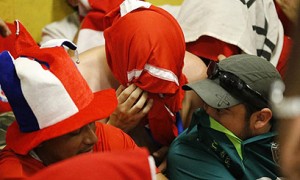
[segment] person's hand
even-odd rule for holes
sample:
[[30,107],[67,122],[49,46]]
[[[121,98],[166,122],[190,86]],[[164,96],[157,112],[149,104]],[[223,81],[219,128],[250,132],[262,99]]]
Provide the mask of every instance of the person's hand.
[[132,83],[131,85],[126,88],[122,85],[118,88],[116,92],[118,101],[118,105],[116,109],[109,118],[108,124],[110,124],[121,129],[125,132],[129,132],[132,129],[137,126],[137,125],[147,114],[150,110],[153,104],[153,100],[152,99],[148,100],[148,96],[147,92],[144,91]]
[[169,148],[168,146],[164,146],[162,147],[152,154],[153,158],[154,157],[156,164],[157,165],[159,170],[163,173],[166,171],[167,163],[166,158]]
[[0,33],[2,37],[5,37],[10,35],[11,33],[11,32],[5,22],[0,18]]

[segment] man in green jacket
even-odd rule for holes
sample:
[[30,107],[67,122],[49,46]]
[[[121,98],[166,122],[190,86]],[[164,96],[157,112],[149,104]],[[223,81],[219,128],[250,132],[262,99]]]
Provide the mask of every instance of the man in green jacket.
[[233,179],[277,179],[280,175],[278,163],[278,145],[275,141],[276,136],[275,123],[268,100],[269,89],[272,83],[276,80],[280,80],[281,78],[278,72],[272,64],[265,60],[255,56],[243,54],[234,56],[223,60],[218,63],[212,62],[209,64],[207,72],[208,78],[197,82],[186,85],[182,88],[186,90],[192,90],[197,94],[202,105],[198,110],[194,112],[191,122],[190,127],[174,140],[170,147],[167,164],[167,171],[169,178],[173,180],[180,179],[224,179],[228,180]]

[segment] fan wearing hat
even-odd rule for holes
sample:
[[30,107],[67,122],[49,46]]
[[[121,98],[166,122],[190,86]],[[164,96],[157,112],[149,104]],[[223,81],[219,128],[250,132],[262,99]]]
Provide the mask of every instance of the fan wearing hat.
[[256,56],[243,54],[229,57],[217,63],[213,61],[209,64],[207,72],[208,78],[200,81],[188,84],[182,87],[187,91],[191,90],[197,94],[199,104],[202,104],[199,109],[194,112],[191,122],[190,127],[175,139],[172,143],[169,150],[167,161],[167,172],[170,179],[257,179],[266,178],[275,179],[280,176],[278,161],[278,145],[275,141],[276,136],[275,125],[275,120],[272,116],[272,111],[268,100],[270,87],[273,82],[281,79],[280,75],[276,69],[271,63]]
[[77,48],[69,41],[64,40],[58,41],[52,41],[42,47],[38,46],[30,35],[19,21],[15,21],[16,33],[16,38],[15,47],[16,53],[14,58],[8,51],[3,51],[0,55],[0,84],[13,110],[16,120],[8,128],[6,136],[6,146],[0,153],[0,179],[17,179],[30,176],[50,165],[83,153],[110,151],[133,150],[139,148],[129,136],[119,129],[112,126],[100,123],[95,121],[108,117],[115,109],[117,105],[117,101],[115,91],[111,89],[104,90],[93,93],[84,79],[78,70],[75,64],[62,46],[66,46],[73,50]]

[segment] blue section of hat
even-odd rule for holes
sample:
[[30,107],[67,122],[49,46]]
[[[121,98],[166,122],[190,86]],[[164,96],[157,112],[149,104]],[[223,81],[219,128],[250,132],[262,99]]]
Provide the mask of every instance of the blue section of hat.
[[27,102],[22,92],[20,80],[17,75],[16,72],[15,67],[13,62],[14,60],[11,56],[8,51],[5,51],[0,54],[0,81],[1,87],[7,98],[14,112],[17,121],[21,131],[24,132],[29,132],[39,130],[39,126],[36,118],[30,107]]

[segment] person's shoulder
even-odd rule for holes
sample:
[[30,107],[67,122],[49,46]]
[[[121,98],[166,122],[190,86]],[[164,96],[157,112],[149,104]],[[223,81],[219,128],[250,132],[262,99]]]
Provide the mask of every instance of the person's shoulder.
[[5,148],[0,151],[0,179],[21,179],[30,175],[44,168],[44,165],[40,162],[28,155],[23,156],[15,153],[8,147],[6,146]]
[[111,125],[103,123],[97,122],[96,123],[96,134],[98,138],[100,138],[102,143],[111,146],[108,148],[113,149],[133,149],[137,146],[132,138],[127,134],[120,129]]
[[110,132],[116,133],[120,133],[122,134],[126,132],[124,132],[120,129],[112,125],[100,122],[96,122],[95,125],[96,125],[96,129],[99,130],[100,130],[107,133],[112,133]]

